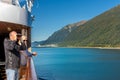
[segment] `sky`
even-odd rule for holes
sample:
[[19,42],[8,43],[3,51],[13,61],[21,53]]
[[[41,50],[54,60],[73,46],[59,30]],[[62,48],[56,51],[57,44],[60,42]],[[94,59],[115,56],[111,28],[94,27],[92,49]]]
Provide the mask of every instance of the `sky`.
[[32,9],[32,14],[35,15],[35,20],[33,21],[32,28],[32,41],[40,41],[45,40],[50,36],[56,31],[60,29],[69,24],[71,24],[84,20],[89,20],[102,13],[120,4],[120,0],[34,0],[34,5]]

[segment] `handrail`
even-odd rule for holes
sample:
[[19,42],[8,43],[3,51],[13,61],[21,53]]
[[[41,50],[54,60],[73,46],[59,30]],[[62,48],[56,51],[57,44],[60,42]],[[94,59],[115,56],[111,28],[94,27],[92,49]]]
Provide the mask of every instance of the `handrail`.
[[32,76],[31,74],[32,80],[37,80],[37,76],[34,64],[32,57],[31,59],[31,70]]
[[24,80],[37,80],[37,77],[36,72],[34,67],[34,63],[31,57],[28,57],[27,61],[26,72],[26,79]]
[[27,60],[26,73],[26,80],[31,80],[31,66],[29,65],[31,65],[29,56]]

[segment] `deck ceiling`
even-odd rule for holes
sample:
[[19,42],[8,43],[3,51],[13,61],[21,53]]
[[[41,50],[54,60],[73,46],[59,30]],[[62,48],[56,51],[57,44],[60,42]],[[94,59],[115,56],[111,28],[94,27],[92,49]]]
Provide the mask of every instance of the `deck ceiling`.
[[26,29],[30,27],[18,24],[14,24],[12,23],[2,22],[0,21],[0,34],[7,33],[9,33],[11,31],[21,32],[22,29]]

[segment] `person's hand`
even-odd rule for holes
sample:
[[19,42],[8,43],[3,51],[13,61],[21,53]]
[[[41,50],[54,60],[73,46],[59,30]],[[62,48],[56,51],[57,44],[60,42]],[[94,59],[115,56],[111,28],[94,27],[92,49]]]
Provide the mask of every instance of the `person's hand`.
[[38,54],[35,52],[33,52],[32,55],[35,56]]

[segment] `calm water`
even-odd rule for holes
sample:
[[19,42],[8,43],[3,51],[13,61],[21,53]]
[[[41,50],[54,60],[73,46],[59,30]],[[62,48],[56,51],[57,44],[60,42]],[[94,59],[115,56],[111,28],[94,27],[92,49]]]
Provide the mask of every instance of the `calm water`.
[[33,48],[33,51],[35,51],[38,53],[37,57],[34,57],[34,60],[36,68],[37,73],[39,78],[41,78],[44,80],[120,80],[120,50],[101,49],[96,49],[74,48]]

